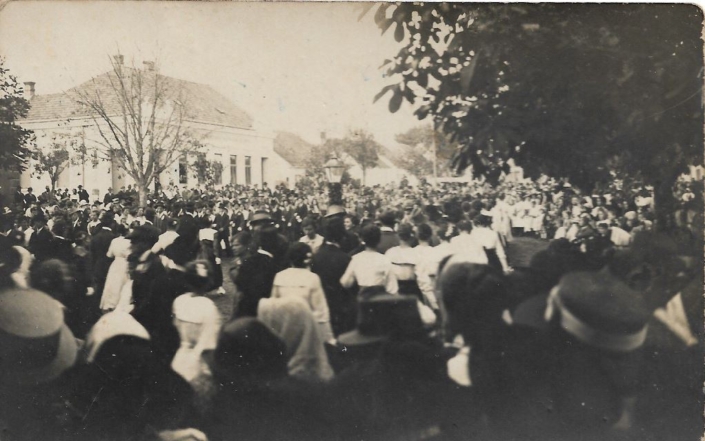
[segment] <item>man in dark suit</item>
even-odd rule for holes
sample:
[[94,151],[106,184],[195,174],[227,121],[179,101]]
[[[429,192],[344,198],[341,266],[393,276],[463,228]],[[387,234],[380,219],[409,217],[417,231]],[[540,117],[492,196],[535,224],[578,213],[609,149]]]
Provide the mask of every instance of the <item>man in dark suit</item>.
[[[344,231],[344,235],[340,241],[339,246],[342,251],[351,255],[363,249],[357,236],[351,231]],[[345,208],[339,205],[332,205],[327,208],[325,219],[338,219],[343,220],[346,214]]]
[[40,262],[50,258],[52,254],[52,240],[53,236],[46,226],[47,220],[43,212],[39,211],[32,219],[33,227],[34,231],[30,237],[28,246],[30,252],[34,255],[36,260]]
[[81,186],[83,185],[79,185],[78,188],[78,195],[79,201],[84,201],[89,202],[90,196],[88,192]]
[[103,204],[106,205],[112,202],[115,197],[116,197],[112,190],[112,188],[108,188],[108,190],[103,199]]
[[26,206],[28,206],[32,204],[37,202],[37,197],[33,193],[32,194],[33,190],[30,186],[27,190],[28,193],[24,196],[25,207]]
[[230,275],[240,295],[236,296],[237,302],[234,312],[234,318],[250,316],[256,316],[259,300],[270,296],[275,275],[278,271],[274,253],[277,247],[278,237],[276,228],[272,225],[265,225],[256,233],[258,249],[247,258],[239,268],[231,270]]
[[149,237],[158,237],[162,233],[160,229],[156,227],[155,223],[156,219],[156,210],[150,207],[147,207],[144,211],[144,218],[145,220],[143,226],[146,233]]
[[113,213],[109,211],[103,214],[98,225],[91,239],[90,246],[91,257],[93,265],[93,277],[92,284],[95,294],[101,296],[109,268],[113,260],[106,255],[112,241],[116,237],[113,228],[115,223]]
[[341,249],[340,244],[346,233],[342,218],[335,217],[327,219],[324,228],[325,242],[313,257],[312,262],[312,271],[320,277],[323,288],[330,312],[330,319],[333,332],[336,336],[354,329],[356,325],[355,295],[342,287],[340,280],[345,272],[350,261],[351,257]]
[[14,204],[16,205],[20,205],[24,207],[25,203],[25,196],[22,192],[22,190],[20,186],[18,186],[14,195]]
[[[220,203],[218,206],[218,211],[214,218],[214,222],[218,233],[218,237],[224,244],[224,249],[221,249],[221,253],[224,252],[227,257],[233,257],[233,252],[230,245],[230,220],[224,203]],[[217,245],[220,249],[220,244]]]
[[184,208],[184,212],[178,219],[178,224],[176,232],[188,242],[197,241],[198,239],[199,228],[198,223],[194,215],[195,206],[193,202],[188,202]]

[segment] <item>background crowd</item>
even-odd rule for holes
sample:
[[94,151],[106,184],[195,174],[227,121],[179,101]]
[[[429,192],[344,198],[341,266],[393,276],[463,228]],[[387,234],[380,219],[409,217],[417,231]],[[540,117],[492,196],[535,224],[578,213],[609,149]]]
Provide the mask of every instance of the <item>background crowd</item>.
[[[566,181],[544,179],[502,183],[495,187],[480,183],[383,187],[342,186],[339,199],[329,206],[325,187],[309,183],[296,188],[227,186],[217,190],[166,188],[140,204],[136,189],[123,188],[92,201],[86,189],[35,192],[19,188],[0,214],[0,430],[1,439],[307,439],[419,440],[424,439],[686,439],[700,435],[702,368],[702,185],[683,182],[675,189],[679,204],[663,234],[654,232],[654,201],[651,187],[617,181],[586,194]],[[542,244],[526,263],[513,262],[511,250],[523,241]],[[232,297],[232,308],[219,308],[223,294]]]

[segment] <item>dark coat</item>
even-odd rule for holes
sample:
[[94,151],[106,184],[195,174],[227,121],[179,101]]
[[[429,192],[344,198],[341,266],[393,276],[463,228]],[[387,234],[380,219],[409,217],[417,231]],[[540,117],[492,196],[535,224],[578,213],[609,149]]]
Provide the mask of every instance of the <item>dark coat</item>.
[[231,270],[231,277],[241,295],[237,303],[233,317],[256,316],[258,304],[260,299],[270,297],[274,278],[278,270],[274,259],[261,253],[256,252],[247,258],[236,272]]
[[43,261],[52,257],[52,244],[53,236],[45,226],[39,231],[35,231],[31,236],[29,242],[29,250],[35,257],[36,261]]
[[376,249],[382,254],[385,254],[387,250],[400,244],[399,238],[396,232],[392,231],[387,231],[383,230],[381,233],[381,239]]
[[101,295],[110,265],[114,259],[106,256],[112,240],[117,236],[108,228],[104,227],[100,227],[92,237],[90,245],[90,250],[92,262],[93,274],[92,282],[97,295]]
[[184,214],[178,218],[178,225],[176,231],[180,236],[190,239],[198,238],[199,229],[198,222],[196,218],[192,215],[188,214]]
[[312,271],[320,277],[330,312],[331,325],[335,336],[355,328],[355,296],[342,287],[340,280],[351,260],[350,256],[335,245],[324,243],[313,257],[312,262]]

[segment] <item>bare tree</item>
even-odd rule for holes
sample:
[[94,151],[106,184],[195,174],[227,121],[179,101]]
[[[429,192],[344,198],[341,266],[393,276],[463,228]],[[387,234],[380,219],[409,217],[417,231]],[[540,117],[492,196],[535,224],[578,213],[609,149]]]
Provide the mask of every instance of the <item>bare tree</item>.
[[99,154],[103,160],[114,160],[134,181],[139,193],[140,206],[145,204],[149,187],[161,173],[182,157],[191,153],[199,151],[206,134],[198,137],[187,123],[189,117],[188,96],[177,81],[162,75],[151,64],[145,69],[123,66],[121,55],[112,60],[112,72],[92,79],[92,87],[76,90],[72,98],[88,109],[98,133],[97,139],[91,140],[98,145]]

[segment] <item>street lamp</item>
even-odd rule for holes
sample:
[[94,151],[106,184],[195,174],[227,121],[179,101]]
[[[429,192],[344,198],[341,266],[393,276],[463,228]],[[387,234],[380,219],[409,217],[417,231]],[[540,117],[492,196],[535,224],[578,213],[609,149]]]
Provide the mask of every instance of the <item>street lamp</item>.
[[345,164],[335,156],[328,161],[324,164],[323,168],[325,169],[326,177],[329,183],[340,183],[345,169]]
[[329,199],[329,203],[326,216],[329,216],[333,214],[344,213],[341,181],[345,168],[345,163],[336,157],[334,157],[325,163],[323,167],[325,171],[329,189],[328,193]]

